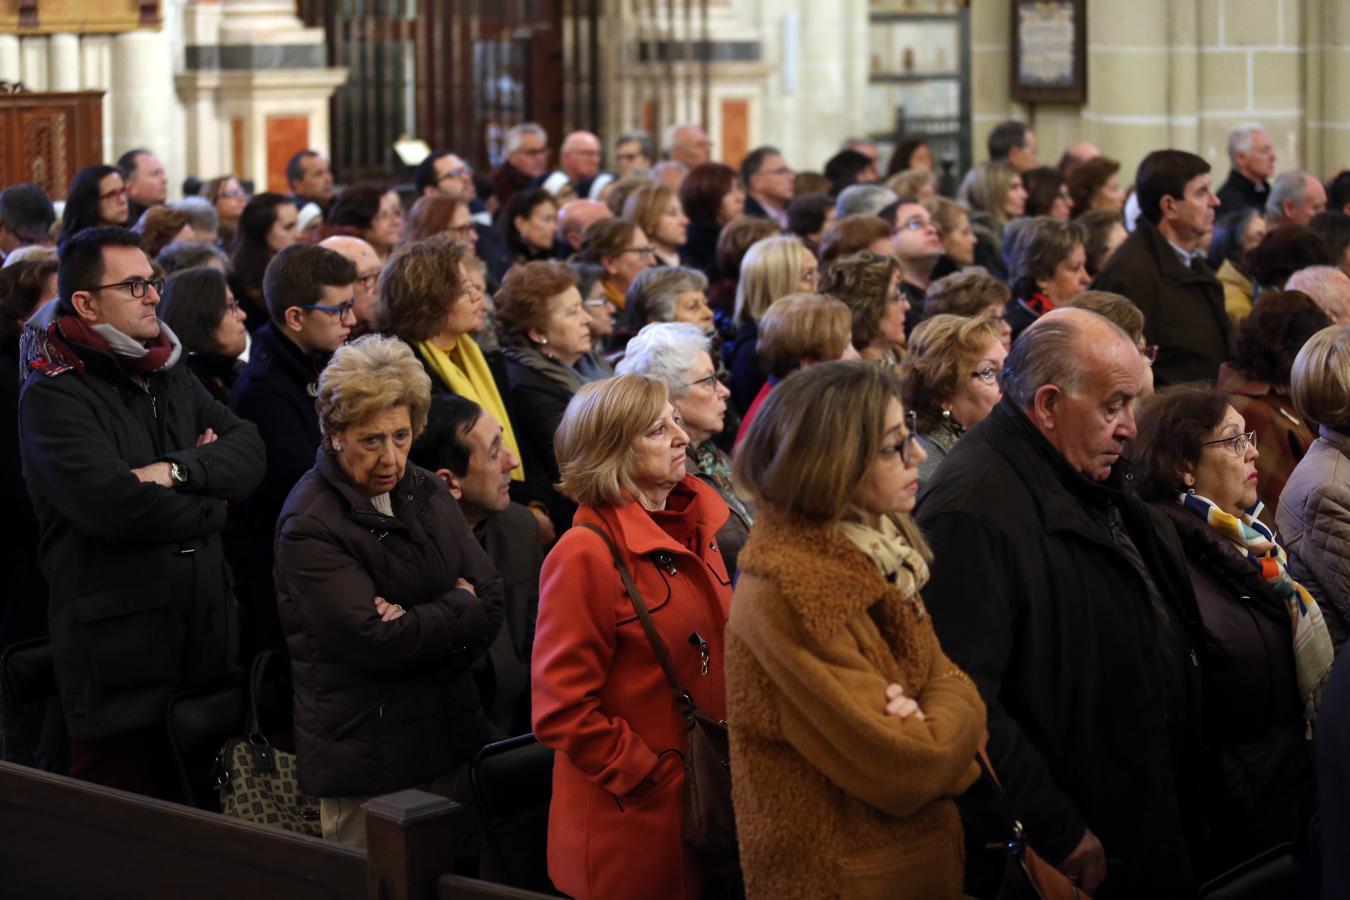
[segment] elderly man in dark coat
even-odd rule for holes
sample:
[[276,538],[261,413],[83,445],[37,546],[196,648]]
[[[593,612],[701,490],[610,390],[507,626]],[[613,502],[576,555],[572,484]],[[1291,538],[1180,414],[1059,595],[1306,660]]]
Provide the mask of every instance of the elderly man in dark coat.
[[[1142,358],[1126,334],[1094,312],[1065,309],[1049,312],[1026,330],[1005,363],[1002,402],[958,444],[920,498],[916,518],[933,547],[935,560],[924,596],[945,652],[976,681],[989,712],[989,754],[1035,849],[1099,898],[1186,896],[1191,881],[1184,793],[1198,759],[1198,662],[1193,648],[1199,616],[1174,530],[1130,491],[1121,447],[1135,435],[1133,408],[1142,376]],[[981,880],[1001,867],[978,847],[1007,836],[1007,811],[979,784],[961,800],[972,845],[968,858],[968,890],[983,897]]]
[[64,244],[58,276],[59,297],[26,324],[21,353],[28,375],[18,404],[24,472],[41,530],[40,561],[50,587],[50,624],[56,676],[72,745],[72,776],[141,793],[173,796],[163,723],[169,699],[178,691],[214,682],[232,673],[236,636],[235,602],[221,540],[227,502],[242,500],[261,482],[265,452],[256,428],[213,399],[184,364],[180,342],[155,316],[160,286],[135,234],[117,227],[84,230]]
[[1197,380],[1213,383],[1228,353],[1230,324],[1225,312],[1223,287],[1205,260],[1204,239],[1212,231],[1218,199],[1212,190],[1209,164],[1199,156],[1180,150],[1161,150],[1148,154],[1138,167],[1135,183],[1141,212],[1133,234],[1112,255],[1092,285],[1093,289],[1123,294],[1144,312],[1146,343],[1157,345],[1159,351],[1153,369],[1157,387]]

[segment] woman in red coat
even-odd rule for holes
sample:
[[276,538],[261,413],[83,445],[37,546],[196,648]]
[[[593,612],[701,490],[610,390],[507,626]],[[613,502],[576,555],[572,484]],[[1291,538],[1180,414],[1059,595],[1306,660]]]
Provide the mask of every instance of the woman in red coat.
[[[574,526],[564,534],[543,564],[533,663],[533,727],[540,742],[556,750],[548,846],[549,874],[558,888],[574,898],[698,898],[705,874],[682,840],[682,785],[686,732],[671,690],[651,648],[603,539],[588,528]],[[676,420],[664,384],[641,376],[624,376],[584,386],[572,399],[555,436],[555,449],[561,474],[560,492],[581,505],[574,523],[594,523],[615,542],[671,655],[679,679],[702,711],[724,720],[723,637],[731,596],[730,582],[715,538],[729,511],[715,491],[684,471],[687,437]]]

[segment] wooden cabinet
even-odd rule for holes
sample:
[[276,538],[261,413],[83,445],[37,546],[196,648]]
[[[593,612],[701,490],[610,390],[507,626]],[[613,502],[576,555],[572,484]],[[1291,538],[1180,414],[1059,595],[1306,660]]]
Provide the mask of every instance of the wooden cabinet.
[[0,93],[0,188],[22,182],[32,182],[43,188],[54,201],[64,199],[70,181],[79,169],[104,162],[102,142],[102,90],[64,93]]

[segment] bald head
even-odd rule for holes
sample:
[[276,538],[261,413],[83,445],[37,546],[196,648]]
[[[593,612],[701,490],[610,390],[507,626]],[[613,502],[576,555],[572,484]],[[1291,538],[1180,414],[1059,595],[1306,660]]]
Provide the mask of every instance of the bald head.
[[557,230],[559,239],[574,251],[580,249],[581,236],[586,227],[596,221],[612,217],[613,213],[605,203],[587,199],[575,199],[564,204],[559,211],[557,219]]
[[666,151],[670,159],[681,163],[690,168],[710,161],[712,154],[712,144],[706,132],[696,125],[683,124],[672,127],[667,134],[667,144]]
[[354,312],[358,322],[351,334],[351,339],[375,330],[377,291],[377,281],[382,267],[372,246],[361,238],[343,235],[330,237],[320,242],[320,246],[338,253],[353,263],[357,272],[357,279],[354,289]]
[[1350,323],[1350,276],[1335,266],[1312,266],[1297,271],[1286,281],[1285,290],[1302,292],[1310,296],[1335,324]]
[[599,173],[601,161],[601,142],[595,134],[587,131],[575,131],[565,136],[560,152],[560,166],[573,182],[593,177]]

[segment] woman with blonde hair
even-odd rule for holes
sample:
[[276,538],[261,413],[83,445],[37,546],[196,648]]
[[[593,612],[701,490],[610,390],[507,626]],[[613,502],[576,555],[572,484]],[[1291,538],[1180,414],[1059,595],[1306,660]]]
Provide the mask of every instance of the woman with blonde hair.
[[774,301],[791,293],[815,291],[817,271],[815,258],[798,237],[779,235],[760,240],[751,246],[742,260],[736,294],[734,320],[737,331],[728,356],[731,373],[730,388],[738,409],[746,408],[761,388],[767,376],[760,366],[755,350],[759,319]]
[[218,215],[218,237],[222,246],[228,246],[236,234],[241,216],[249,198],[239,182],[233,175],[225,175],[210,179],[201,189],[201,193],[214,207]]
[[679,250],[687,243],[689,220],[683,210],[679,195],[671,188],[661,183],[652,183],[639,188],[629,195],[624,205],[623,217],[639,226],[651,242],[657,261],[665,266],[679,266],[681,262]]
[[841,299],[853,313],[852,342],[860,357],[871,362],[887,365],[897,365],[906,345],[905,321],[910,305],[900,287],[902,272],[899,261],[894,257],[864,251],[836,260],[827,266],[820,280],[820,292]]
[[439,476],[407,462],[412,441],[427,423],[432,383],[408,345],[394,338],[371,335],[339,348],[319,378],[316,402],[323,439],[314,465],[292,490],[277,522],[275,572],[278,610],[292,663],[295,740],[301,789],[320,800],[323,837],[362,848],[367,843],[363,802],[371,796],[417,787],[458,800],[465,808],[455,814],[456,850],[477,852],[467,768],[477,750],[495,736],[482,708],[472,668],[494,640],[503,621],[502,582]]
[[973,756],[985,737],[985,708],[974,685],[942,652],[919,592],[927,580],[931,553],[910,517],[924,453],[907,423],[898,381],[887,370],[858,362],[832,362],[790,376],[770,395],[736,455],[733,472],[738,487],[757,501],[759,514],[744,551],[727,634],[727,701],[734,777],[732,787],[747,898],[876,897],[957,900],[962,894],[962,826],[954,801],[979,775]]
[[972,209],[971,226],[976,235],[975,262],[1001,278],[1007,275],[1002,255],[1003,229],[1011,221],[1025,215],[1027,192],[1017,171],[1006,161],[979,163],[968,176],[968,194],[963,198]]
[[923,321],[910,338],[908,351],[900,367],[904,405],[915,414],[918,437],[927,458],[919,467],[920,482],[927,482],[964,433],[984,419],[1002,397],[999,381],[1007,351],[997,325],[987,317],[970,318],[940,313]]
[[943,244],[943,254],[934,268],[931,278],[935,281],[975,264],[976,237],[971,226],[971,211],[966,205],[938,195],[924,204]]
[[[562,493],[579,505],[574,527],[564,533],[543,564],[532,670],[533,725],[538,741],[555,750],[548,844],[548,873],[559,891],[579,899],[637,896],[659,900],[697,900],[710,874],[682,838],[683,755],[687,750],[686,723],[637,614],[639,603],[651,610],[650,619],[683,686],[699,709],[716,720],[725,719],[723,635],[731,597],[730,580],[716,538],[729,513],[716,491],[685,469],[689,438],[679,424],[664,383],[638,375],[625,375],[583,386],[569,404],[554,438]],[[628,594],[623,570],[637,591]]]

